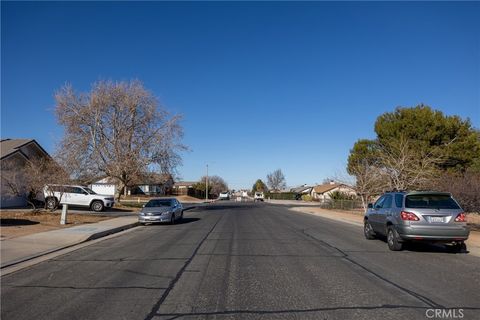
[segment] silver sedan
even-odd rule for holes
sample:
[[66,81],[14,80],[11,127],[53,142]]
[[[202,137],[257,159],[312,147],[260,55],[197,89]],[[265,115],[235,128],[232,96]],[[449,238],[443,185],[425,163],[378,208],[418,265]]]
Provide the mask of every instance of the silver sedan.
[[139,223],[143,224],[150,223],[168,222],[172,224],[183,219],[183,206],[177,199],[173,198],[162,198],[158,199],[152,199],[145,205],[143,207],[139,214]]

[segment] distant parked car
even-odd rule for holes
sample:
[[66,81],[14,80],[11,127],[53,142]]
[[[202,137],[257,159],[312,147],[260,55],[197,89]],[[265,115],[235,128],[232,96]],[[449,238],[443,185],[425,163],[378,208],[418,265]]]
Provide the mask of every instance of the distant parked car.
[[114,197],[110,195],[103,195],[95,193],[95,192],[87,187],[78,185],[49,185],[44,187],[43,193],[45,200],[45,204],[47,208],[53,210],[60,204],[67,204],[73,206],[87,207],[96,212],[100,212],[107,208],[112,208],[114,205]]
[[145,204],[139,214],[139,223],[144,224],[148,223],[163,222],[168,222],[174,224],[177,220],[180,221],[183,219],[183,206],[177,199],[173,198],[161,198],[157,199],[152,199]]
[[389,249],[395,251],[401,250],[407,241],[425,241],[440,242],[448,244],[457,252],[466,251],[466,246],[464,241],[468,239],[469,233],[466,220],[466,215],[460,206],[453,198],[450,193],[444,193],[432,191],[425,191],[421,192],[388,192],[382,195],[374,204],[370,204],[364,218],[364,234],[367,239],[373,239],[379,236],[386,236]]
[[255,202],[258,201],[264,201],[264,196],[263,192],[255,192],[254,196],[254,200]]

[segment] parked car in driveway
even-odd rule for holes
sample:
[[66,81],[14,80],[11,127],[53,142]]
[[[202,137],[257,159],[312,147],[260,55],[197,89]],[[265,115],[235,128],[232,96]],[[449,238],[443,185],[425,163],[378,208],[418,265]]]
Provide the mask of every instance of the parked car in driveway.
[[110,195],[103,195],[95,193],[94,191],[87,187],[78,185],[49,185],[44,187],[43,194],[44,194],[45,204],[48,209],[55,209],[60,204],[67,204],[73,206],[87,207],[96,212],[100,212],[107,208],[112,208],[114,205],[114,197]]
[[144,224],[149,223],[168,222],[172,224],[183,219],[183,206],[177,199],[173,198],[160,198],[156,199],[152,199],[145,204],[141,210],[139,214],[139,223]]
[[388,192],[384,194],[373,204],[369,205],[364,217],[364,234],[367,239],[374,239],[379,236],[386,236],[389,249],[395,251],[401,250],[407,241],[420,241],[441,242],[449,245],[455,252],[466,251],[466,246],[464,242],[470,236],[465,213],[450,193],[446,193],[431,191],[423,191],[421,192]]

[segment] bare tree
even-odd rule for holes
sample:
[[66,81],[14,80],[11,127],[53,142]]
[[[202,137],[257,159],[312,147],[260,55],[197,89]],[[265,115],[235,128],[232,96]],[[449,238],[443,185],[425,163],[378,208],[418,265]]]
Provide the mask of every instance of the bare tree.
[[[214,175],[215,176],[209,176],[208,179],[208,189],[209,195],[211,195],[215,197],[219,195],[222,192],[228,191],[228,186],[224,179],[218,176]],[[206,188],[206,181],[207,177],[203,176],[200,180],[200,182],[195,185],[195,188],[204,192]]]
[[69,180],[67,173],[54,161],[50,158],[33,158],[20,162],[16,160],[6,160],[2,161],[2,187],[5,193],[14,196],[24,198],[34,211],[38,211],[38,206],[41,202],[38,200],[43,199],[44,186],[51,184],[66,184]]
[[387,175],[385,171],[371,163],[366,160],[357,163],[350,168],[350,172],[355,178],[355,190],[362,200],[362,204],[365,210],[367,209],[367,204],[371,201],[373,197],[381,193],[387,188],[389,180]]
[[416,189],[421,189],[428,185],[431,180],[438,174],[438,166],[443,160],[441,156],[436,155],[432,152],[421,148],[416,148],[411,141],[403,137],[399,139],[392,140],[385,144],[380,145],[379,161],[384,172],[388,175],[390,188],[399,190]]
[[65,134],[58,149],[58,157],[76,179],[89,179],[101,175],[114,178],[120,183],[119,190],[129,188],[140,180],[143,175],[155,168],[164,173],[171,173],[180,163],[181,159],[178,152],[187,148],[179,142],[184,134],[180,122],[181,116],[170,116],[166,111],[159,107],[159,103],[152,93],[146,90],[141,82],[134,80],[129,82],[122,82],[102,81],[95,83],[89,93],[77,94],[69,84],[64,87],[55,95],[57,105],[55,110],[58,121],[65,129]]
[[271,190],[279,191],[280,190],[284,189],[286,186],[286,181],[283,172],[280,170],[282,169],[278,169],[273,172],[267,175],[267,184]]
[[473,170],[469,170],[463,173],[448,172],[444,171],[434,179],[431,182],[430,188],[441,191],[450,192],[460,204],[466,212],[475,212],[480,214],[480,172]]

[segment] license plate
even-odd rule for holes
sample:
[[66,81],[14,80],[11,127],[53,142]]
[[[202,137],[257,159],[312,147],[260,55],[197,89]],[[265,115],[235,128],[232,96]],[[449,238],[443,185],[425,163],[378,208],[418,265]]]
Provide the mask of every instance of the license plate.
[[444,222],[444,218],[442,217],[430,217],[430,219],[429,219],[431,223],[442,223]]

